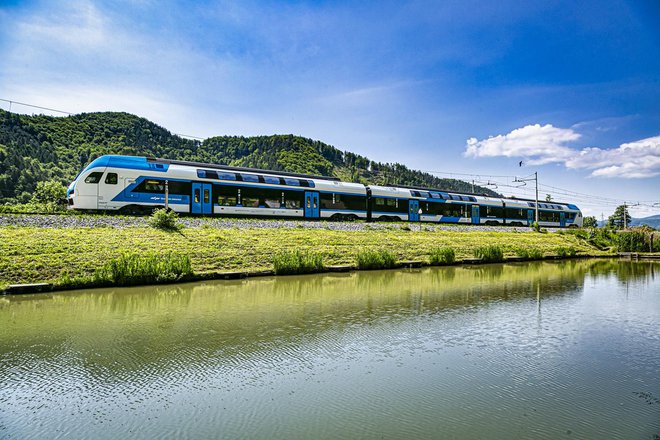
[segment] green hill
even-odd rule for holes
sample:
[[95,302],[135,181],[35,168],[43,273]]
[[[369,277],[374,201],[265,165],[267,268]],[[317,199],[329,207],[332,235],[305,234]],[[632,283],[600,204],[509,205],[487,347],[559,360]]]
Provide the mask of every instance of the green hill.
[[[103,154],[117,154],[138,155],[285,171],[335,176],[347,181],[378,184],[394,184],[430,187],[454,191],[469,192],[472,185],[459,180],[438,178],[430,174],[412,170],[400,164],[379,163],[359,155],[341,150],[321,142],[293,135],[279,135],[250,137],[218,136],[199,141],[182,138],[147,120],[130,114],[113,112],[87,113],[64,117],[18,115],[0,109],[0,203],[23,202],[29,200],[38,182],[56,179],[66,186],[88,162]],[[498,194],[487,188],[475,186],[475,192],[493,195]]]

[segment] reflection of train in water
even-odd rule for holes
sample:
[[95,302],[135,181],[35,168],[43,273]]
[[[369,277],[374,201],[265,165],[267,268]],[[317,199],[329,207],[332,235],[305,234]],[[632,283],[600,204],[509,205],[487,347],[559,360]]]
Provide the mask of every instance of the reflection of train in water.
[[[70,209],[115,211],[132,214],[146,213],[166,205],[175,212],[202,215],[339,219],[396,220],[450,223],[523,226],[531,224],[535,217],[535,202],[531,200],[484,196],[420,188],[368,185],[340,181],[335,178],[152,158],[108,155],[98,158],[88,165],[69,186],[67,196]],[[582,226],[582,215],[578,207],[572,204],[549,202],[539,204],[539,225],[547,227]]]

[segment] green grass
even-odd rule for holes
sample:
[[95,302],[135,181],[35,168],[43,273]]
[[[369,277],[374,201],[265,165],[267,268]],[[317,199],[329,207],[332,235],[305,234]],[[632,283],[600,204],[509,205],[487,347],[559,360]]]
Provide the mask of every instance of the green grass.
[[473,254],[475,258],[480,258],[484,262],[499,262],[503,261],[504,257],[504,253],[501,247],[496,245],[488,245],[486,246],[480,246],[474,249]]
[[323,257],[321,254],[312,252],[305,252],[298,250],[293,251],[283,251],[273,256],[273,264],[275,273],[279,275],[292,274],[299,274],[320,272],[324,270]]
[[378,249],[376,250],[370,249],[359,250],[356,256],[356,264],[359,269],[365,269],[369,270],[374,269],[386,269],[394,267],[397,263],[395,255],[387,249]]
[[455,259],[455,252],[453,248],[449,247],[442,247],[438,248],[433,248],[430,253],[429,263],[433,265],[441,265],[450,264],[454,263]]
[[506,255],[516,255],[516,249],[536,249],[545,254],[554,254],[558,247],[573,247],[582,254],[603,254],[585,240],[569,234],[499,231],[448,230],[425,231],[402,231],[397,227],[389,229],[366,229],[348,232],[324,229],[289,228],[218,228],[209,223],[208,227],[186,228],[175,234],[144,226],[121,228],[62,228],[0,227],[0,290],[10,284],[41,282],[58,282],[66,275],[70,277],[91,276],[109,260],[137,252],[162,255],[174,252],[189,257],[192,270],[197,274],[251,270],[267,270],[273,268],[273,255],[293,249],[321,254],[325,265],[355,265],[357,252],[368,250],[384,250],[400,261],[429,261],[429,249],[451,247],[457,260],[472,257],[475,249],[487,245],[499,246]]

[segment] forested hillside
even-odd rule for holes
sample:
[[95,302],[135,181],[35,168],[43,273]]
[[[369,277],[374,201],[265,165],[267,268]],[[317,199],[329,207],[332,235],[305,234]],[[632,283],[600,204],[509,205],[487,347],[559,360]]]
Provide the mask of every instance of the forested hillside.
[[[25,202],[29,200],[38,182],[53,179],[67,185],[88,162],[103,154],[121,154],[138,155],[314,174],[337,176],[344,180],[366,183],[412,185],[467,192],[473,188],[467,182],[451,179],[440,179],[427,173],[411,170],[400,164],[382,164],[353,153],[345,152],[321,142],[293,135],[280,135],[249,137],[223,136],[209,138],[202,142],[182,138],[147,120],[130,114],[110,112],[81,114],[67,117],[35,116],[21,115],[0,110],[0,203]],[[496,195],[492,190],[475,186],[475,192]]]

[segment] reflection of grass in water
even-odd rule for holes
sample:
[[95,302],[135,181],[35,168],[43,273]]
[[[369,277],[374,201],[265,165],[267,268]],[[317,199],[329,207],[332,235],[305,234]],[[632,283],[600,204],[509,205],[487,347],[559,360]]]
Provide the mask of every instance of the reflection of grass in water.
[[[108,370],[135,367],[134,359],[122,358],[125,353],[143,352],[145,362],[178,358],[177,350],[185,350],[193,337],[198,348],[194,353],[185,353],[193,362],[215,356],[218,350],[250,349],[259,350],[282,339],[288,342],[302,336],[312,338],[331,328],[335,329],[385,317],[389,319],[404,319],[411,314],[432,313],[493,301],[535,298],[538,290],[542,298],[573,293],[580,288],[587,273],[609,273],[613,269],[624,276],[648,277],[660,264],[618,263],[614,261],[573,260],[569,261],[495,264],[486,266],[449,267],[264,278],[184,284],[173,286],[135,287],[120,289],[103,289],[24,297],[10,297],[6,303],[0,303],[0,322],[10,323],[11,330],[0,334],[0,349],[20,345],[32,346],[40,341],[61,340],[82,355],[96,356],[99,350],[108,351]],[[126,317],[130,317],[130,325],[126,326]]]

